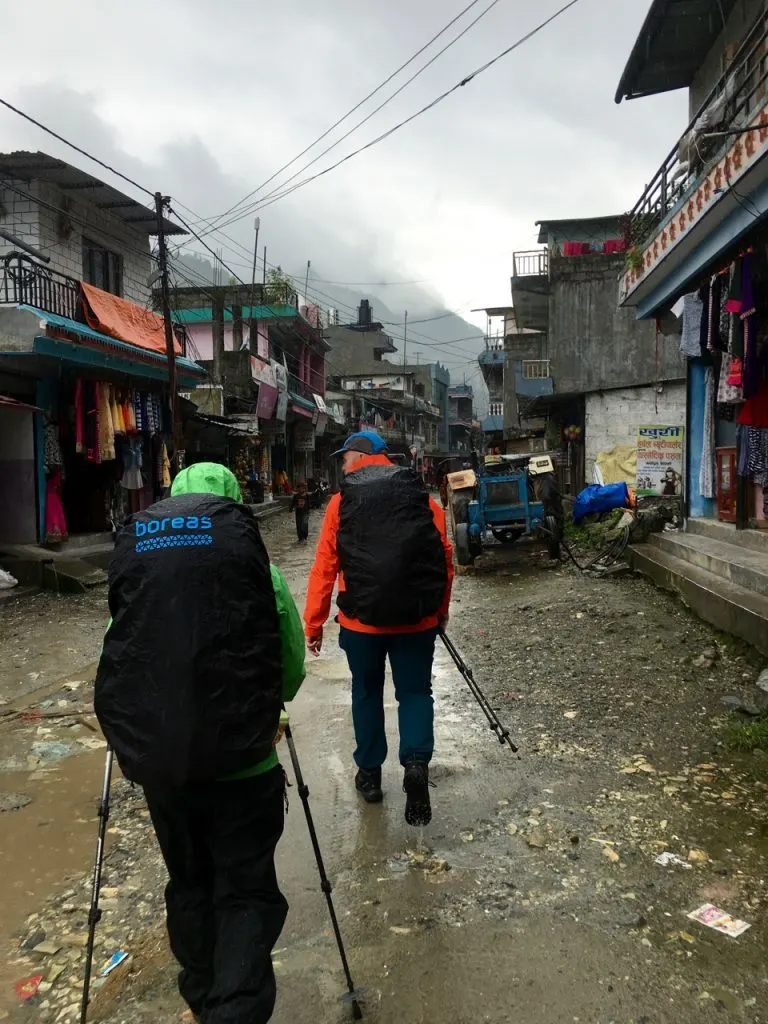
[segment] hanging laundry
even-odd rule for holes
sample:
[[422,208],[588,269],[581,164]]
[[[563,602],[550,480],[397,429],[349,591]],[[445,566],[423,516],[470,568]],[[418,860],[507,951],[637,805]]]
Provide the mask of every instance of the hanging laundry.
[[722,405],[735,405],[743,402],[743,390],[741,384],[741,374],[738,375],[739,384],[731,383],[737,379],[737,375],[732,373],[734,358],[728,354],[724,354],[722,359],[717,394],[717,404]]
[[759,487],[768,487],[768,429],[742,426],[739,429],[740,439],[738,472],[740,476],[750,476]]
[[160,464],[159,481],[164,489],[171,487],[170,464],[167,448],[165,442],[163,442],[160,451]]

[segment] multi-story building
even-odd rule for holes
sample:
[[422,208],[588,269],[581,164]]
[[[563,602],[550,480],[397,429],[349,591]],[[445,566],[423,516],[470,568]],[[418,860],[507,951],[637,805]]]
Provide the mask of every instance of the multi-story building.
[[451,386],[448,393],[449,405],[449,450],[453,452],[470,451],[475,447],[478,439],[475,435],[479,429],[479,425],[475,419],[474,398],[473,386],[465,383],[460,385]]
[[250,488],[257,499],[274,487],[275,476],[286,472],[293,483],[317,479],[324,474],[331,436],[324,400],[326,385],[325,357],[329,347],[320,329],[316,309],[299,306],[298,297],[290,287],[276,297],[274,284],[266,295],[261,286],[213,286],[174,289],[172,296],[176,317],[188,330],[189,342],[210,380],[188,396],[211,415],[226,419],[232,439],[230,462],[236,462],[244,483],[257,477],[259,486]]
[[720,628],[738,634],[768,654],[768,539],[754,529],[768,526],[768,264],[764,242],[768,211],[768,9],[764,0],[700,0],[693,4],[653,0],[618,86],[616,102],[683,89],[688,89],[688,124],[681,124],[681,137],[668,154],[660,153],[658,167],[627,218],[628,259],[619,276],[619,296],[624,309],[648,323],[651,348],[653,323],[677,323],[686,379],[685,451],[681,468],[686,534],[664,536],[634,552],[636,565],[664,584],[680,591],[693,608]]
[[[640,318],[650,321],[669,314],[685,296],[726,294],[732,275],[748,276],[755,309],[743,316],[745,330],[738,326],[740,359],[749,378],[760,351],[766,315],[762,298],[768,278],[764,257],[763,231],[768,215],[768,69],[765,58],[768,41],[768,14],[764,0],[706,0],[678,9],[664,0],[653,0],[616,92],[616,102],[687,88],[689,124],[681,126],[681,138],[661,162],[628,217],[629,258],[620,275],[620,302]],[[692,518],[718,516],[716,489],[708,485],[712,475],[705,435],[709,429],[708,370],[712,370],[712,331],[703,350],[697,351],[687,324],[683,344],[688,361],[687,504]],[[732,508],[724,497],[725,515],[744,525],[765,519],[763,474],[734,474],[740,484],[732,490]],[[738,462],[737,413],[718,402],[714,410],[714,446]],[[722,362],[714,344],[718,373]]]
[[[20,152],[0,155],[0,413],[0,544],[60,543],[74,534],[100,534],[112,530],[129,513],[150,504],[164,489],[173,437],[164,321],[150,310],[150,273],[155,266],[149,241],[159,228],[156,212],[73,165],[45,154]],[[191,387],[205,378],[205,371],[183,355],[184,335],[179,330],[174,357],[179,387]],[[165,234],[184,234],[172,221],[163,220]]]
[[546,353],[546,336],[539,330],[522,326],[513,307],[486,307],[487,327],[484,351],[480,353],[479,362],[489,394],[489,412],[481,424],[489,448],[499,447],[511,452],[542,447],[545,423],[538,417],[529,415],[530,400],[551,390]]
[[[351,392],[357,397],[353,423],[375,425],[395,445],[399,445],[412,454],[417,463],[448,451],[448,392],[450,385],[450,372],[438,363],[404,365],[395,363],[387,358],[398,351],[392,338],[384,330],[383,324],[375,320],[370,302],[362,299],[355,324],[333,325],[325,329],[324,336],[330,348],[327,361],[329,377],[336,388]],[[399,383],[391,386],[393,379]],[[376,390],[375,402],[372,394]]]
[[655,423],[682,424],[685,414],[684,365],[674,342],[660,334],[657,339],[654,323],[640,323],[630,311],[618,307],[616,281],[626,259],[622,216],[537,222],[542,250],[515,254],[511,289],[519,326],[540,331],[545,342],[540,354],[547,368],[540,370],[548,386],[526,403],[528,415],[545,416],[551,424],[550,443],[562,438],[562,430],[571,427],[581,428],[581,443],[568,445],[570,482],[576,490],[591,478],[599,455],[618,447],[635,448],[638,426]]

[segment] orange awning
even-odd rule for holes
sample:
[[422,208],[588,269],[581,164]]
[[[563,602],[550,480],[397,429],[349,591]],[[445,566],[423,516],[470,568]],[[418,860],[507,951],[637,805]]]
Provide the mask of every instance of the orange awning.
[[[141,348],[162,353],[166,353],[166,344],[163,318],[157,314],[127,300],[111,294],[87,283],[81,282],[85,320],[92,329],[116,339]],[[179,342],[175,339],[175,353],[180,356],[182,352]]]

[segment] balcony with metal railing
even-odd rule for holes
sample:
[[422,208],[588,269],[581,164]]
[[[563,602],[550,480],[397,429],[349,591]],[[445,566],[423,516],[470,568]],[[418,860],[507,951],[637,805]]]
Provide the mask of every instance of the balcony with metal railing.
[[627,267],[620,280],[620,297],[623,304],[641,306],[641,315],[650,315],[676,290],[679,295],[690,281],[730,246],[768,210],[768,118],[768,11],[758,18],[728,66],[627,217],[624,234],[627,245]]
[[[16,251],[0,257],[0,306],[30,306],[38,310],[81,323],[85,323],[82,308],[80,280],[51,269],[26,255]],[[188,335],[184,325],[173,323],[174,333],[182,348],[182,354],[186,356]],[[130,344],[131,338],[125,338],[124,341]]]
[[513,275],[511,281],[511,290],[517,328],[523,330],[546,330],[548,325],[549,281],[549,251],[545,248],[533,251],[513,253]]
[[540,249],[532,251],[518,252],[513,253],[513,274],[514,278],[529,277],[547,277],[549,269],[549,253],[547,249]]
[[77,280],[55,271],[19,252],[13,252],[0,259],[0,305],[29,305],[41,310],[71,319],[77,319],[80,296],[80,286]]

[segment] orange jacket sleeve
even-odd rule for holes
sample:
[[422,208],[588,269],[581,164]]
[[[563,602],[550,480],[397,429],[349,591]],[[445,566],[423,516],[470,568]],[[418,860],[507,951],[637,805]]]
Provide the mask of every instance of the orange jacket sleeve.
[[454,575],[453,550],[452,545],[448,537],[445,512],[435,500],[430,497],[430,504],[435,524],[441,536],[446,561],[447,575],[447,584],[443,602],[439,614],[441,618],[448,615],[450,605]]
[[330,614],[333,592],[339,572],[339,559],[337,549],[337,534],[339,523],[340,495],[336,494],[331,498],[323,520],[314,563],[310,573],[304,613],[305,633],[309,637],[319,634]]

